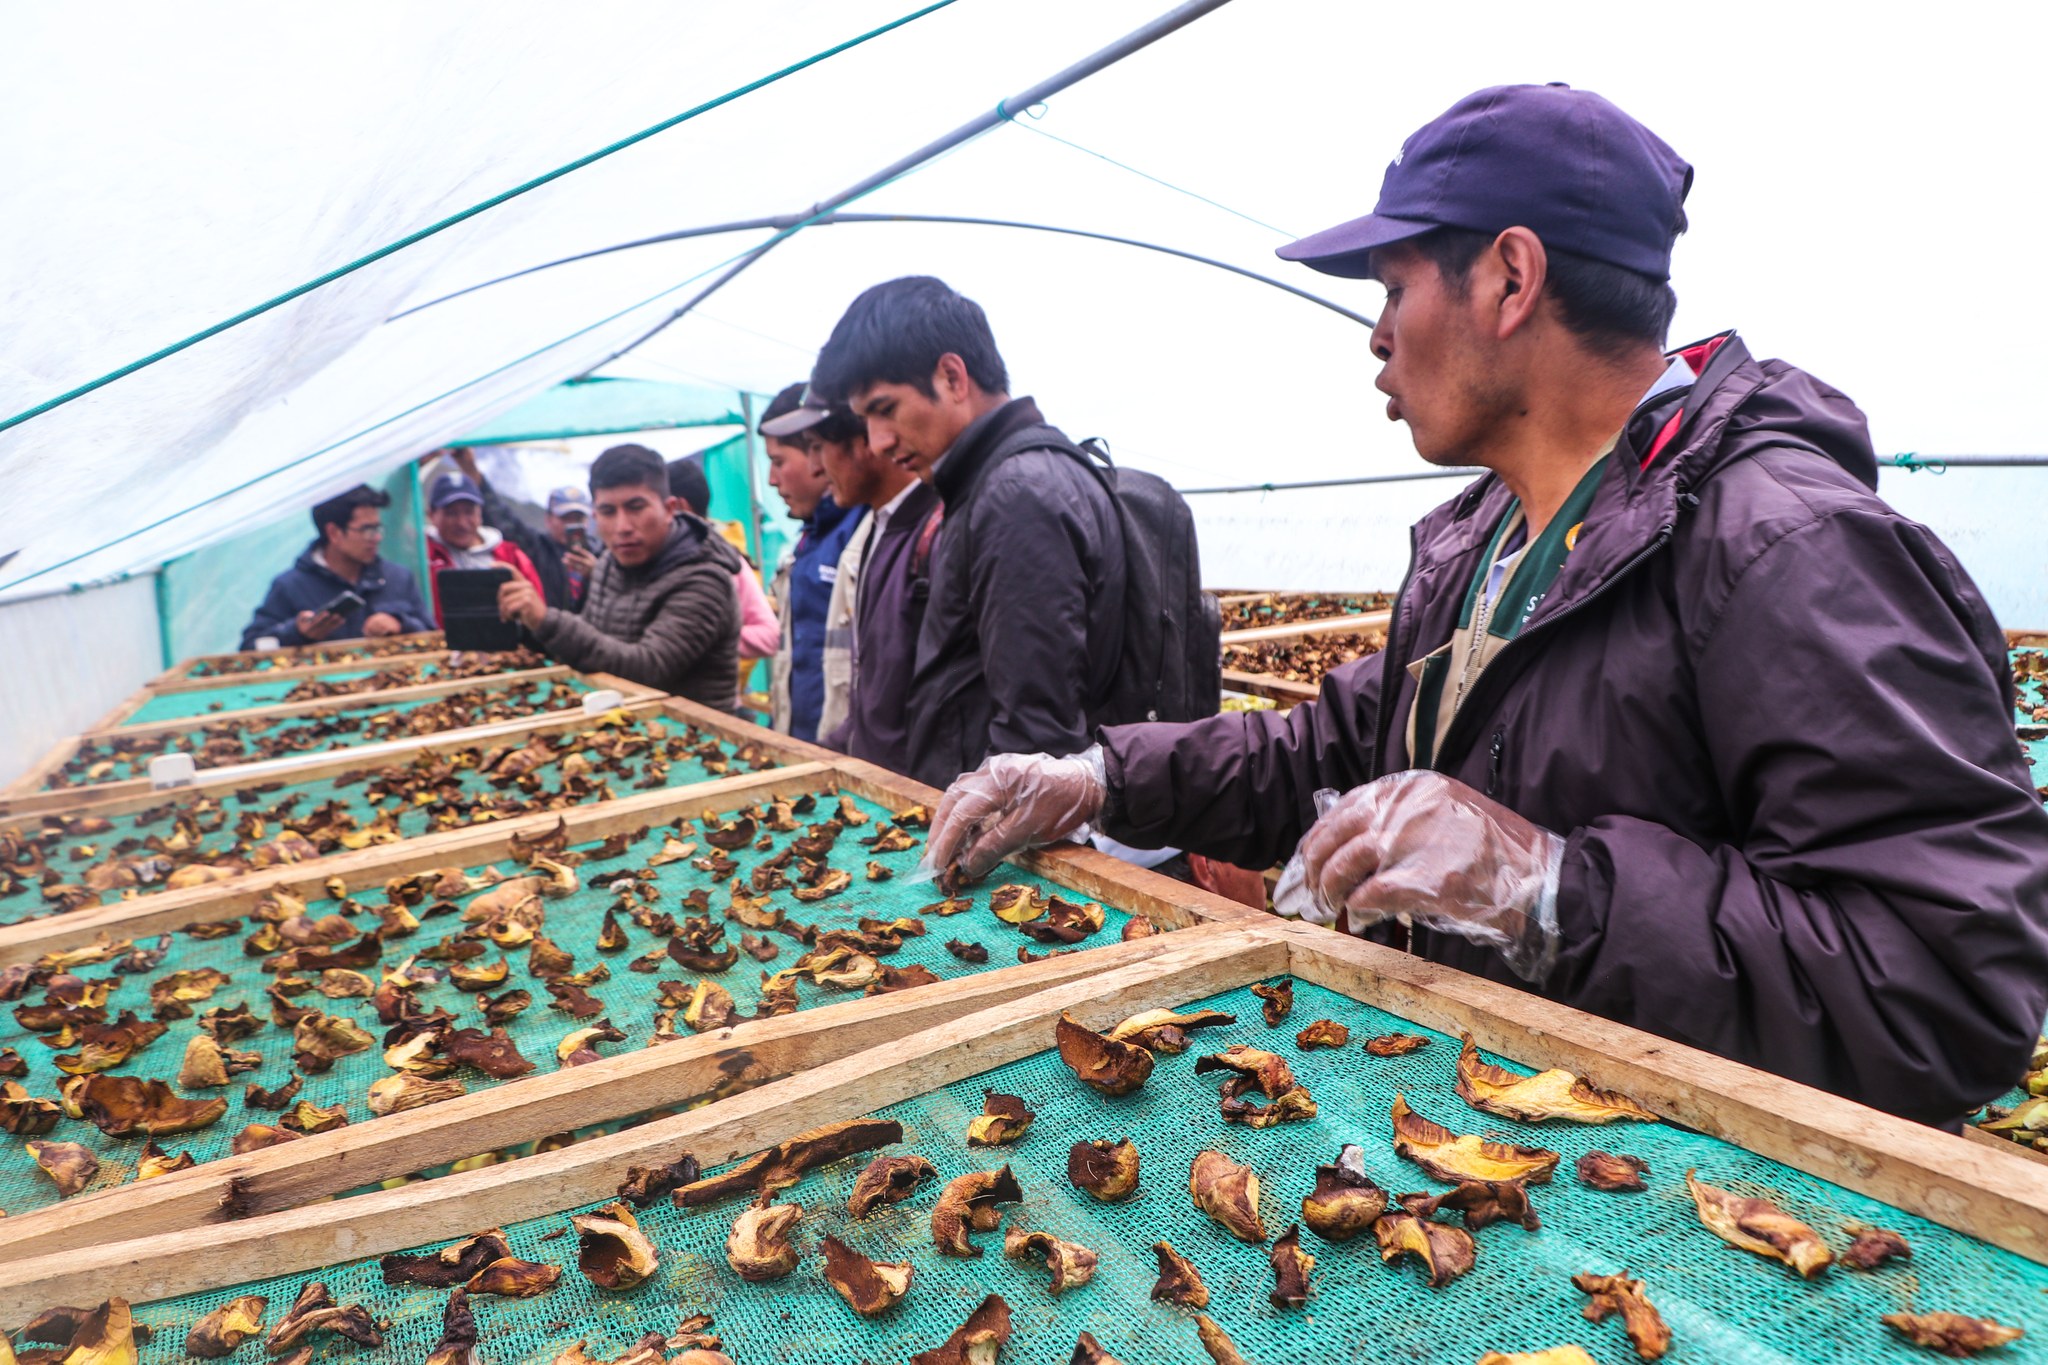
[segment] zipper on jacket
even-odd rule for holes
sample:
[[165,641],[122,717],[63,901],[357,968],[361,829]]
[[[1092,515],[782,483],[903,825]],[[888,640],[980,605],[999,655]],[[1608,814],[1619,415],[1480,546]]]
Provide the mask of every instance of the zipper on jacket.
[[1498,795],[1504,745],[1504,728],[1497,728],[1493,736],[1491,747],[1488,782],[1485,794],[1490,799],[1498,799]]

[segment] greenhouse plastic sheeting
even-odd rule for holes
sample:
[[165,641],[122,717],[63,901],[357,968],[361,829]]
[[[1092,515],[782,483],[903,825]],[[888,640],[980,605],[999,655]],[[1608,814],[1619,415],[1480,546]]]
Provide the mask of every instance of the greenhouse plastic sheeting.
[[452,444],[473,445],[509,444],[583,436],[741,423],[737,395],[728,391],[660,381],[596,377],[572,380],[544,391],[479,428],[453,439]]

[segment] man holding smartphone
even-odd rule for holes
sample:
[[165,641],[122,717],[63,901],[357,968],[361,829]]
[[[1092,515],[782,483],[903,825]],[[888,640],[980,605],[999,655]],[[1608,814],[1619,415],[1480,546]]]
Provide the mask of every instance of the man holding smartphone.
[[299,645],[334,639],[387,636],[433,629],[410,571],[379,556],[383,534],[381,510],[389,504],[389,495],[363,484],[319,503],[311,512],[318,536],[298,558],[292,568],[277,576],[242,634],[241,649],[253,649],[258,638],[273,637],[282,645]]

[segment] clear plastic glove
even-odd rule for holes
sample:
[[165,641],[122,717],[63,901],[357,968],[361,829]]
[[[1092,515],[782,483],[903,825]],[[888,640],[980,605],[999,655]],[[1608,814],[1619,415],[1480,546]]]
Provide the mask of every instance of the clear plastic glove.
[[1353,933],[1389,918],[1466,938],[1499,951],[1513,971],[1527,980],[1541,982],[1554,964],[1558,943],[1556,900],[1565,841],[1459,782],[1431,770],[1409,770],[1384,777],[1330,800],[1317,793],[1320,817],[1305,835],[1276,886],[1276,911]]
[[1071,756],[1001,754],[990,757],[976,771],[960,776],[948,789],[935,814],[919,874],[938,877],[942,884],[978,879],[1007,855],[1070,837],[1079,837],[1101,810],[1108,793],[1100,745]]

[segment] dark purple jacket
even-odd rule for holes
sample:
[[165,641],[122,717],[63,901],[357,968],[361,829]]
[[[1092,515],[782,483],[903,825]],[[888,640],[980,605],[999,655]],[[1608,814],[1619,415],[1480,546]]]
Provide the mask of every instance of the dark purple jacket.
[[[897,772],[908,772],[911,761],[908,702],[920,629],[929,592],[928,574],[913,573],[918,538],[939,504],[932,485],[917,482],[898,505],[882,534],[869,540],[860,563],[853,637],[853,673],[847,717],[823,742],[830,747]],[[870,537],[874,519],[871,511],[855,538]]]
[[[1572,556],[1525,630],[1484,673],[1446,733],[1437,767],[1567,838],[1560,891],[1561,959],[1541,990],[1554,999],[1923,1121],[1948,1125],[2013,1084],[2048,1009],[2048,824],[2015,738],[2005,643],[1974,585],[1939,540],[1876,497],[1876,463],[1861,412],[1842,394],[1780,361],[1759,362],[1730,334],[1688,390],[1638,414],[1609,465]],[[1316,788],[1348,789],[1410,765],[1404,727],[1416,687],[1404,665],[1444,643],[1509,494],[1489,476],[1421,521],[1384,653],[1335,670],[1316,701],[1285,713],[1233,713],[1188,726],[1129,726],[1103,731],[1112,796],[1108,833],[1138,845],[1169,843],[1250,867],[1284,858],[1312,819]],[[1414,951],[1462,970],[1520,985],[1496,955],[1453,937],[1417,930]],[[1682,401],[1683,425],[1646,472],[1639,458]]]

